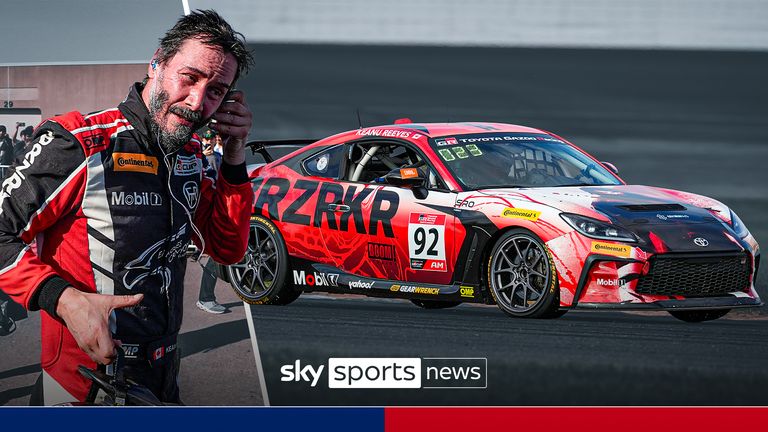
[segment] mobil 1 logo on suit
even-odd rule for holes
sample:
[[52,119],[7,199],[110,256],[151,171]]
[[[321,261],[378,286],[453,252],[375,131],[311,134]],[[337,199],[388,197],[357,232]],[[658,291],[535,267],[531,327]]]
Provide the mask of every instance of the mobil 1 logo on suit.
[[153,192],[128,192],[120,191],[118,192],[112,191],[110,202],[112,206],[136,206],[140,207],[147,206],[154,207],[161,206],[163,202],[162,197],[159,193]]

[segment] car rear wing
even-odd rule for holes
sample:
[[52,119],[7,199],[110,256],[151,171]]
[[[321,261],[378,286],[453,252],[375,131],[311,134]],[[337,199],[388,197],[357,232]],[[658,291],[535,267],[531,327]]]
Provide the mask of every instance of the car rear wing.
[[246,147],[249,147],[254,154],[260,154],[268,164],[274,160],[271,154],[267,150],[268,147],[294,147],[297,149],[316,142],[318,139],[295,139],[293,140],[256,140],[247,142]]

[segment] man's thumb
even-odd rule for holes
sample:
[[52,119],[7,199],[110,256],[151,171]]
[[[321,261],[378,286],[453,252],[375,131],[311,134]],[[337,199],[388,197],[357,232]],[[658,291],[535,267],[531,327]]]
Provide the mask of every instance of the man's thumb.
[[112,309],[117,309],[131,306],[135,306],[143,300],[143,294],[138,294],[134,295],[119,295],[113,297],[111,305]]

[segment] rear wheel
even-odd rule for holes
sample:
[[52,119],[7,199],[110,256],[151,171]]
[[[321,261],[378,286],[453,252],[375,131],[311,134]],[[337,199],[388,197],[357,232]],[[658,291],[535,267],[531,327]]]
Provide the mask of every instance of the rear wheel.
[[718,309],[716,310],[705,310],[683,311],[668,311],[672,316],[678,319],[686,322],[695,323],[719,319],[729,313],[731,309]]
[[247,250],[244,258],[240,263],[228,266],[226,270],[232,287],[237,295],[244,301],[250,304],[286,305],[298,298],[301,292],[293,287],[287,280],[288,268],[288,258],[287,249],[284,241],[276,226],[270,221],[262,217],[253,217],[250,224],[250,230]]
[[516,229],[506,232],[496,243],[488,260],[487,277],[489,289],[499,308],[510,316],[529,318],[557,318],[566,312],[559,310],[559,293],[554,261],[548,249],[536,235],[526,230]]
[[454,301],[444,301],[430,300],[412,299],[411,302],[417,306],[426,309],[441,309],[454,307],[459,305],[462,302]]

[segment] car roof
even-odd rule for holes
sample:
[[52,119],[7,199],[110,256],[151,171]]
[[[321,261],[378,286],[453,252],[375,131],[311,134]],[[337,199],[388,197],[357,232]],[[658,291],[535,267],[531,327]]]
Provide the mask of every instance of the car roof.
[[[316,144],[320,145],[335,144],[354,138],[376,137],[383,138],[411,138],[419,136],[431,138],[470,134],[489,133],[525,133],[548,134],[548,132],[538,129],[519,125],[487,122],[457,122],[455,123],[410,123],[383,125],[361,128],[340,133],[320,140]],[[409,132],[408,136],[400,136],[390,133],[392,131],[400,131]]]
[[498,132],[521,133],[547,133],[539,129],[518,125],[501,123],[481,122],[457,122],[455,123],[415,123],[384,125],[366,129],[385,128],[410,129],[421,133],[431,138],[444,136],[457,135]]

